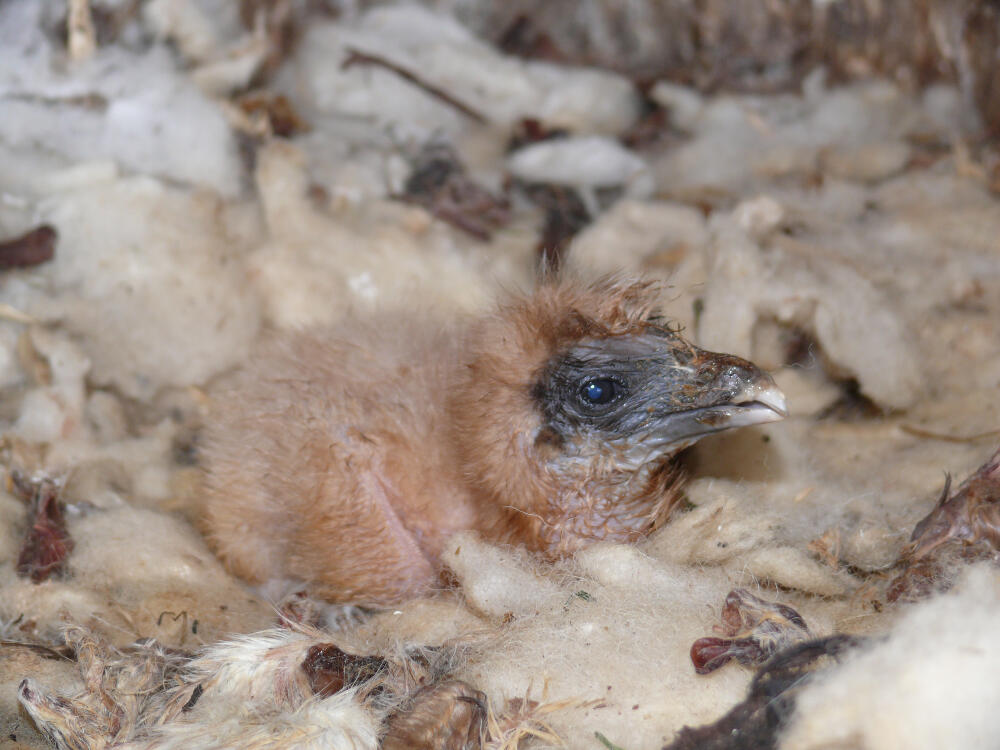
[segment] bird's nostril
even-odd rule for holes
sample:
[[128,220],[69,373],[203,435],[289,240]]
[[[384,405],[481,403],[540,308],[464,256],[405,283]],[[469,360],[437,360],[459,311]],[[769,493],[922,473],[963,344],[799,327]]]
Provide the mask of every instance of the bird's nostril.
[[754,366],[729,355],[713,355],[700,368],[701,380],[706,384],[711,383],[714,388],[725,390],[733,389],[738,390],[756,378],[757,371]]
[[720,387],[738,389],[747,383],[753,380],[755,374],[746,367],[737,365],[732,365],[724,369],[720,381]]

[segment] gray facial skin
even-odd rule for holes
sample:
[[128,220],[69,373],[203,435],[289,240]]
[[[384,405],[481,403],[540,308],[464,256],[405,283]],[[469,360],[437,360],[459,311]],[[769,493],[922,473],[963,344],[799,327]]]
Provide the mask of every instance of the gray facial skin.
[[591,445],[602,442],[631,450],[638,449],[647,457],[672,453],[715,431],[781,420],[786,415],[785,398],[769,376],[754,365],[738,357],[700,350],[669,329],[651,325],[643,334],[585,340],[551,361],[536,385],[534,395],[543,414],[547,431],[571,453],[573,445]]

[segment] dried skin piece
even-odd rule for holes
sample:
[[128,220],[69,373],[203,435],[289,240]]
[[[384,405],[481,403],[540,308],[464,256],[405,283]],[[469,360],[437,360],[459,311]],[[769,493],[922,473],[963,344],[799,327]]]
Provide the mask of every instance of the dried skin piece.
[[811,639],[810,631],[801,616],[789,606],[765,600],[751,594],[744,589],[735,589],[728,594],[721,614],[722,626],[715,626],[715,630],[724,634],[726,638],[708,637],[699,639],[691,646],[691,658],[697,674],[708,674],[734,659],[743,665],[754,666],[762,664],[777,652],[795,643]]
[[796,695],[812,673],[822,668],[821,661],[826,656],[837,658],[864,642],[855,636],[837,635],[790,646],[779,653],[760,670],[751,682],[747,698],[714,724],[694,728],[684,727],[675,740],[662,750],[770,750],[778,746],[778,737],[794,711]]
[[466,683],[458,680],[447,680],[436,684],[426,686],[415,692],[407,706],[388,718],[387,731],[382,744],[382,750],[477,750],[482,747],[487,715],[486,695]]
[[387,664],[384,659],[372,656],[358,656],[346,653],[332,643],[311,646],[301,666],[307,677],[311,688],[314,694],[321,697],[327,697],[347,687],[369,681],[377,677],[386,670]]
[[966,563],[984,560],[1000,563],[1000,449],[987,462],[962,484],[954,494],[950,496],[951,478],[947,479],[937,506],[915,526],[910,542],[899,559],[905,570],[890,584],[887,594],[889,601],[918,599],[934,591],[948,588],[950,584],[947,568],[949,563]]
[[947,499],[950,482],[949,478],[936,508],[914,528],[910,547],[907,551],[912,559],[919,560],[932,554],[936,548],[953,540],[959,540],[968,545],[986,544],[992,553],[1000,547],[1000,451],[998,451],[974,475],[967,480],[951,498]]
[[415,160],[412,172],[405,185],[402,200],[422,206],[435,216],[480,240],[489,240],[491,233],[506,224],[510,217],[509,204],[505,198],[498,198],[468,177],[464,166],[452,149],[446,145],[431,143],[424,147]]
[[57,231],[49,225],[42,225],[20,236],[0,243],[0,268],[19,268],[35,266],[48,261],[54,257],[55,244],[58,237]]
[[66,560],[74,545],[66,527],[62,504],[58,497],[58,487],[54,481],[46,479],[36,482],[30,482],[15,474],[12,478],[16,488],[23,497],[30,499],[29,526],[18,557],[16,572],[23,577],[30,577],[33,583],[41,583],[53,575],[58,575],[64,572]]

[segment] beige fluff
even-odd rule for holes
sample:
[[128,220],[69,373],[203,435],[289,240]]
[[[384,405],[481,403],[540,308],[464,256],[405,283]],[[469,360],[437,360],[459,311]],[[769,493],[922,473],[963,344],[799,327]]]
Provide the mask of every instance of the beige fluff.
[[1000,720],[995,709],[1000,701],[1000,688],[995,677],[1000,667],[1000,649],[996,637],[996,623],[1000,613],[1000,575],[990,565],[981,565],[969,570],[956,590],[915,606],[903,614],[887,639],[875,641],[803,691],[797,702],[795,718],[781,740],[781,750],[800,750],[850,746],[864,750],[903,748],[917,750],[956,747],[978,750],[996,747],[1000,741]]

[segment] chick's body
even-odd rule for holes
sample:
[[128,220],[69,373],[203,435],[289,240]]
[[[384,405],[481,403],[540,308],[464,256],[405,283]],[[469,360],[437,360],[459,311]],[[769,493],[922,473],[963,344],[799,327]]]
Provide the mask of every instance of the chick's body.
[[473,528],[494,541],[520,543],[549,555],[561,555],[596,539],[637,540],[666,516],[677,496],[672,454],[708,432],[781,418],[784,402],[768,377],[745,361],[695,348],[654,318],[657,288],[643,281],[604,281],[588,285],[569,280],[545,285],[532,296],[513,299],[493,314],[463,326],[432,320],[347,321],[337,329],[276,335],[218,397],[203,441],[206,476],[205,528],[216,551],[235,573],[255,582],[289,578],[307,582],[312,593],[332,601],[383,606],[427,591],[436,585],[444,541],[456,531]]
[[219,552],[238,575],[257,582],[283,577],[311,582],[318,595],[334,600],[372,603],[396,600],[425,589],[434,578],[437,554],[449,534],[475,525],[475,508],[448,449],[449,426],[446,399],[457,356],[453,331],[396,320],[384,326],[356,323],[333,337],[329,332],[299,332],[273,338],[223,395],[205,437],[207,463],[211,468],[207,522]]

